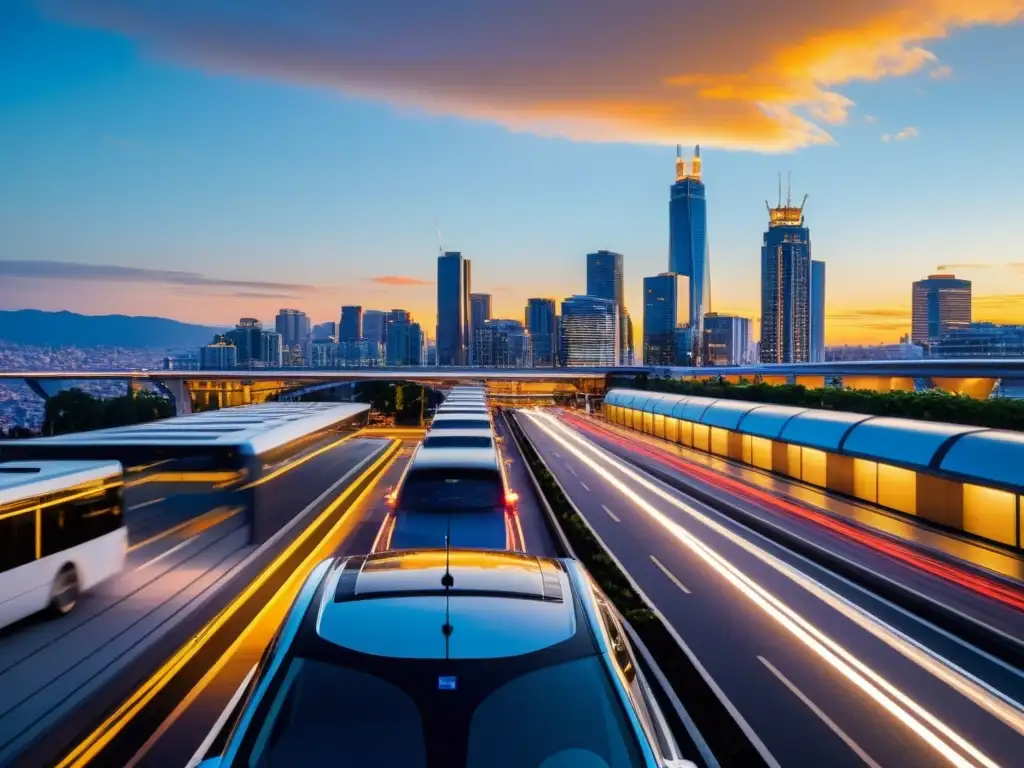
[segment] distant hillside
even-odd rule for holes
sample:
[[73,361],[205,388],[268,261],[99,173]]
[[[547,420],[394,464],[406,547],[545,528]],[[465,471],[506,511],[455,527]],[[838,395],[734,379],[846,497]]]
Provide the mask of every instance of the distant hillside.
[[42,346],[72,346],[79,347],[110,346],[171,349],[196,348],[210,342],[215,334],[224,329],[190,324],[160,317],[135,317],[120,315],[90,316],[65,311],[53,312],[34,310],[0,311],[0,339],[19,344]]

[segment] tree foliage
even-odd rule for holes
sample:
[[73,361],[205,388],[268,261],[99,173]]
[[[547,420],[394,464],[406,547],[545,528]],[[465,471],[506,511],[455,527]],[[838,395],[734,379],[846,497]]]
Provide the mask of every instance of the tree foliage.
[[56,435],[142,423],[174,416],[174,407],[170,400],[152,392],[144,391],[109,399],[98,398],[79,389],[75,388],[59,392],[47,400],[42,435]]
[[720,378],[701,381],[658,378],[637,381],[638,388],[667,393],[729,399],[938,422],[1024,431],[1024,401],[1006,398],[983,400],[936,390],[921,392],[892,391],[888,392],[833,388],[809,389],[800,385],[771,385],[760,382],[733,384]]

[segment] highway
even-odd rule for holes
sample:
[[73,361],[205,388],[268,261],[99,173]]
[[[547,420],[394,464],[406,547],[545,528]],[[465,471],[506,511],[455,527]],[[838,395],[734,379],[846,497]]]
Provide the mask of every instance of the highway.
[[[1019,764],[1024,741],[1024,675],[787,550],[619,458],[598,440],[583,436],[548,412],[528,411],[516,415],[534,445],[590,526],[718,688],[770,765],[923,765],[988,766]],[[1020,620],[1003,606],[985,606],[985,613],[1007,621]],[[843,542],[853,557],[881,557],[852,542]],[[751,506],[749,501],[723,488],[718,491],[736,504]],[[901,562],[879,560],[879,567],[906,569]],[[983,598],[958,594],[957,598],[979,603]]]

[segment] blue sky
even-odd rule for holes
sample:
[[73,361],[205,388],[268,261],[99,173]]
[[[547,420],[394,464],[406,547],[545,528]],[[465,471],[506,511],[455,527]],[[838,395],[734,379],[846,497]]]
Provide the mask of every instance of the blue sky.
[[[777,171],[792,171],[794,198],[810,192],[807,213],[815,256],[828,262],[829,342],[894,340],[908,329],[910,282],[946,264],[975,282],[977,318],[1024,321],[1024,259],[1016,221],[1024,207],[1021,101],[1014,72],[1024,71],[1024,28],[1018,23],[952,26],[947,39],[905,38],[909,72],[862,72],[845,80],[819,52],[799,52],[825,69],[811,95],[785,98],[813,131],[788,119],[764,127],[762,115],[697,100],[665,118],[655,98],[634,108],[616,94],[593,96],[582,59],[542,66],[547,49],[514,55],[477,45],[458,62],[435,62],[399,30],[387,47],[388,67],[377,60],[318,58],[315,69],[296,67],[290,54],[316,26],[319,2],[252,3],[253,9],[302,28],[253,51],[263,29],[216,25],[196,1],[174,6],[196,24],[168,32],[158,4],[105,2],[18,2],[0,15],[0,307],[66,308],[91,313],[157,314],[196,322],[227,323],[244,314],[270,319],[279,306],[303,307],[318,321],[335,318],[340,304],[359,303],[371,308],[406,307],[432,327],[437,220],[445,248],[462,250],[473,262],[474,290],[493,293],[496,314],[521,318],[526,297],[582,293],[584,253],[603,247],[626,254],[627,303],[639,321],[641,278],[667,267],[667,204],[675,157],[669,133],[688,143],[700,139],[708,192],[714,309],[758,315],[759,244],[766,221],[764,198],[774,199]],[[726,47],[740,45],[758,30],[722,26]],[[1024,3],[991,0],[999,19],[1019,13]],[[592,100],[550,94],[545,77]],[[507,83],[491,72],[494,59],[519,74]],[[457,21],[459,2],[445,0],[436,13]],[[854,20],[822,18],[813,23],[835,32]],[[350,20],[369,35],[381,34],[370,17]],[[660,0],[635,3],[637,17],[655,11]],[[509,28],[509,19],[484,17],[472,23]],[[842,114],[815,118],[839,99],[843,98]],[[867,5],[917,7],[929,3],[870,1]],[[892,43],[882,38],[865,42],[868,51]],[[776,88],[775,80],[758,83],[759,94]],[[933,57],[915,67],[916,49]],[[735,79],[712,84],[735,90]]]

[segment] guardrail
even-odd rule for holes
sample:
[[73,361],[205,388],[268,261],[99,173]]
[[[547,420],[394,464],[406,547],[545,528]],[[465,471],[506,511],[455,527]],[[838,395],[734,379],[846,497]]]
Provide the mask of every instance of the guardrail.
[[611,601],[629,636],[647,678],[655,683],[654,689],[664,712],[674,715],[673,731],[680,745],[690,745],[690,754],[700,757],[696,762],[710,768],[721,766],[752,766],[763,764],[761,757],[715,693],[715,686],[690,650],[673,637],[664,619],[643,593],[586,520],[532,444],[514,417],[504,412],[503,416],[524,459],[532,483],[540,500],[546,523],[559,547],[569,556],[581,562]]

